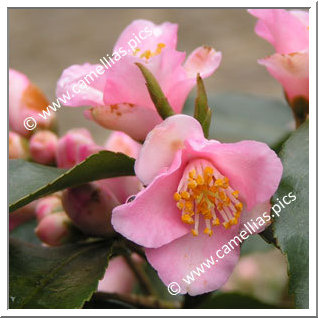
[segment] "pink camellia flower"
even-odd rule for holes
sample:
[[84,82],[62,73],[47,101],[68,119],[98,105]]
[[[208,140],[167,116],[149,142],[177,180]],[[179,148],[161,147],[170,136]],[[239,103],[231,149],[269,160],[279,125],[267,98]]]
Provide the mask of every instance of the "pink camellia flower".
[[24,120],[29,117],[35,117],[37,122],[37,127],[49,129],[54,124],[55,116],[53,112],[47,119],[45,119],[37,115],[48,106],[49,102],[39,88],[30,81],[26,75],[10,68],[9,73],[9,121],[10,129],[24,136],[28,136],[31,132],[24,127]]
[[48,130],[41,130],[32,135],[30,139],[30,152],[32,159],[36,162],[47,165],[55,163],[56,151],[57,147],[58,139],[57,135],[52,132]]
[[[147,90],[143,76],[135,63],[138,62],[143,64],[154,74],[173,109],[177,113],[181,112],[185,101],[190,91],[195,86],[197,73],[200,73],[203,78],[210,76],[218,67],[221,61],[221,52],[216,52],[213,48],[205,46],[195,49],[185,61],[185,53],[176,50],[178,25],[166,22],[160,25],[156,25],[149,21],[143,20],[135,20],[123,31],[115,45],[112,56],[107,59],[101,59],[101,64],[92,65],[87,63],[82,65],[74,65],[66,69],[57,83],[57,97],[70,92],[76,92],[75,96],[64,105],[69,106],[93,106],[85,113],[86,117],[109,129],[123,131],[136,140],[143,140],[149,131],[162,120],[158,114]],[[140,34],[141,39],[132,46],[134,35]]]
[[9,131],[9,159],[28,159],[30,154],[29,153],[29,144],[26,138],[23,137],[17,133],[13,132],[14,131]]
[[276,80],[280,82],[284,89],[289,103],[292,103],[295,98],[302,97],[309,101],[309,16],[308,12],[302,11],[289,11],[282,9],[252,9],[247,11],[259,19],[256,25],[255,32],[274,46],[276,53],[264,59],[260,59],[258,62],[266,67],[268,71]]
[[[168,118],[149,133],[136,161],[135,170],[137,176],[147,187],[136,195],[135,199],[113,209],[112,222],[115,230],[130,240],[146,248],[146,255],[149,262],[158,272],[159,276],[166,285],[172,282],[178,282],[182,292],[194,295],[216,290],[226,282],[239,258],[239,247],[235,246],[221,261],[215,264],[209,273],[203,274],[188,286],[182,279],[213,254],[241,231],[246,220],[255,220],[271,207],[269,201],[277,188],[282,174],[282,165],[280,159],[266,144],[254,141],[243,141],[236,143],[223,144],[215,140],[207,140],[198,121],[187,115],[176,115]],[[266,225],[264,219],[259,226],[259,231],[263,230]]]
[[[63,192],[62,199],[64,209],[77,227],[84,233],[88,235],[105,237],[114,234],[113,228],[111,224],[111,213],[114,207],[124,203],[129,197],[140,191],[142,187],[138,179],[132,175],[125,177],[119,177],[100,180],[68,189]],[[141,145],[122,132],[113,132],[110,136],[105,145],[105,150],[120,152],[133,157],[137,155],[141,147]],[[83,152],[85,156],[74,157],[75,165],[81,160],[85,159],[89,152]],[[89,144],[91,150],[103,149],[96,145],[91,138]]]
[[82,128],[80,129],[74,129],[70,130],[58,141],[56,153],[56,159],[58,167],[67,169],[70,168],[84,160],[89,156],[103,149],[103,148],[95,144],[90,133],[87,129]]

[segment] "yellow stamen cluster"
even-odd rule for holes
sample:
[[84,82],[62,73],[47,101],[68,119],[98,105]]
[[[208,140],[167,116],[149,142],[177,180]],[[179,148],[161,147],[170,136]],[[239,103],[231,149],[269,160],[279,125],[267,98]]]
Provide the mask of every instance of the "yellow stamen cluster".
[[178,209],[182,211],[181,221],[187,224],[194,224],[194,227],[191,231],[194,236],[198,236],[199,226],[199,221],[200,215],[202,215],[206,225],[204,233],[210,236],[213,234],[212,227],[217,226],[221,224],[220,219],[223,220],[222,224],[227,229],[238,223],[238,219],[243,208],[243,204],[238,200],[239,192],[232,189],[229,184],[229,179],[225,177],[206,160],[201,159],[194,162],[187,166],[181,180],[177,191],[174,196]]
[[[142,58],[146,58],[144,59],[148,60],[152,57],[160,54],[162,50],[166,45],[163,43],[159,43],[157,46],[156,50],[153,52],[150,51],[152,50],[147,50],[142,53],[139,57]],[[140,51],[139,47],[138,49],[137,47],[134,51],[133,55],[136,56]]]

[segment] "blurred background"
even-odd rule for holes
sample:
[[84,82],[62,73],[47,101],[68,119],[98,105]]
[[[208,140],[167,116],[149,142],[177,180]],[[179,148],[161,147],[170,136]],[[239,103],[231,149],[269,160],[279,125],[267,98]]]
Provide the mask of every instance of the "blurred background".
[[[265,68],[257,64],[257,60],[275,52],[272,47],[254,33],[255,19],[242,9],[9,9],[9,66],[24,73],[43,90],[50,102],[55,100],[56,83],[63,70],[73,64],[81,64],[85,62],[97,63],[101,57],[111,53],[116,40],[124,28],[135,19],[148,19],[158,24],[168,21],[179,24],[178,49],[189,53],[197,47],[204,44],[212,46],[223,54],[221,66],[212,77],[205,80],[207,90],[211,95],[226,92],[235,92],[272,97],[283,100],[283,93],[281,87],[267,72]],[[273,249],[259,237],[247,241],[243,246],[242,257],[239,265],[223,289],[227,291],[238,291],[249,294],[263,301],[280,306],[290,306],[290,300],[287,296],[287,268],[285,260],[279,251]],[[83,118],[82,109],[62,107],[58,112],[58,121],[60,134],[73,127],[86,127],[90,129],[96,141],[103,144],[108,132]]]

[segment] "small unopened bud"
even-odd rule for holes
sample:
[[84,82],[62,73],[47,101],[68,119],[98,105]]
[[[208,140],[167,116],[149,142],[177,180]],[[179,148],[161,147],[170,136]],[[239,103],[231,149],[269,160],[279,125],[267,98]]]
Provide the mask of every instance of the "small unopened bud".
[[58,211],[62,211],[63,209],[62,205],[61,198],[55,195],[51,195],[46,197],[45,197],[38,200],[35,211],[38,222],[39,221],[48,215]]
[[98,181],[68,189],[63,192],[62,198],[63,206],[65,211],[77,227],[84,233],[88,235],[105,237],[115,233],[111,224],[111,213],[114,207],[120,204],[120,203],[108,187],[104,186]]
[[55,163],[55,159],[58,137],[52,132],[47,130],[43,130],[35,133],[30,139],[30,152],[32,159],[36,162],[47,165]]
[[29,147],[27,139],[14,132],[10,131],[9,134],[9,159],[28,159],[29,157]]
[[57,163],[58,167],[67,169],[70,168],[84,160],[89,156],[103,149],[100,146],[96,145],[89,131],[83,128],[81,129],[73,129],[67,132],[58,142],[56,156]]
[[80,237],[80,233],[73,225],[71,221],[68,217],[65,212],[55,212],[57,213],[50,214],[44,217],[39,223],[35,231],[36,234],[41,241],[48,245],[53,246],[58,246],[70,242],[76,241]]

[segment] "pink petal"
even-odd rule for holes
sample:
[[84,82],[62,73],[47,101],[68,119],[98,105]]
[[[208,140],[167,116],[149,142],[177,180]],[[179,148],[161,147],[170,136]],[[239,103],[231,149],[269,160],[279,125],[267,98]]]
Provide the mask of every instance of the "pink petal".
[[124,176],[126,177],[121,177],[105,179],[97,181],[99,183],[104,185],[110,189],[117,199],[121,204],[124,204],[129,197],[136,194],[142,190],[143,188],[141,184],[138,179],[134,176]]
[[120,152],[125,154],[128,156],[135,158],[137,157],[141,148],[141,144],[132,139],[131,137],[124,133],[122,132],[116,131],[111,133],[107,140],[105,144],[105,148],[108,150],[115,152]]
[[[256,204],[258,205],[254,206],[252,210],[248,211],[245,208],[242,212],[240,218],[240,227],[239,231],[244,230],[246,231],[245,224],[247,225],[248,221],[252,226],[254,228],[255,234],[262,232],[265,228],[271,224],[271,221],[268,219],[271,215],[271,204],[268,200],[267,202]],[[257,229],[253,224],[253,222],[255,222],[257,227]]]
[[300,51],[307,50],[309,46],[309,32],[307,26],[303,24],[303,19],[301,20],[296,15],[289,11],[282,9],[253,9],[248,11],[250,13],[259,19],[256,26],[255,31],[259,36],[265,39],[273,45],[277,53],[286,54]]
[[192,78],[196,78],[198,72],[203,79],[209,76],[214,73],[214,72],[219,66],[221,62],[222,56],[221,52],[216,52],[213,48],[206,46],[200,47],[194,50],[187,59],[185,63],[184,67],[187,73],[188,77]]
[[166,45],[166,47],[176,48],[177,42],[177,37],[178,25],[167,22],[160,25],[156,25],[150,21],[146,20],[134,20],[131,24],[127,26],[121,34],[114,47],[114,51],[119,51],[120,48],[126,49],[127,51],[130,50],[129,55],[133,50],[133,49],[138,47],[142,53],[145,50],[155,51],[159,43],[162,43]]
[[309,27],[309,15],[307,11],[297,10],[291,10],[290,13],[298,18],[303,24],[304,25],[307,27]]
[[190,231],[189,225],[182,224],[180,212],[177,208],[173,196],[175,192],[182,174],[180,152],[174,163],[169,171],[161,174],[145,189],[137,194],[134,200],[123,205],[117,207],[113,210],[112,221],[115,230],[127,238],[142,246],[154,248],[159,247],[172,241],[184,235]]
[[268,71],[276,80],[280,82],[284,89],[287,95],[290,100],[298,96],[306,97],[309,101],[309,56],[308,51],[304,52],[299,52],[291,54],[283,54],[285,55],[277,54],[272,55],[264,59],[258,60],[259,64],[266,66]]
[[198,121],[193,118],[193,117],[185,115],[176,115],[168,118],[163,122],[155,127],[148,135],[145,141],[135,164],[135,171],[137,176],[144,184],[148,184],[162,171],[168,168],[174,159],[176,152],[184,147],[184,141],[189,138],[196,139],[200,139],[204,138],[202,128]]
[[[222,246],[232,239],[238,232],[238,224],[226,230],[223,226],[214,227],[212,237],[202,234],[204,228],[202,225],[199,236],[195,237],[190,233],[170,243],[159,248],[146,249],[146,255],[149,262],[158,272],[159,277],[167,286],[172,282],[178,283],[181,289],[181,294],[188,293],[193,296],[215,290],[221,287],[228,279],[238,261],[240,248],[232,243],[233,248],[226,256],[222,251]],[[210,265],[210,269],[201,264],[204,263],[208,264],[207,259],[211,262],[211,255],[216,265]],[[198,272],[197,268],[205,270],[199,277],[191,271],[195,270]],[[217,258],[216,251],[221,249],[219,254],[225,258]],[[190,279],[192,272],[194,281]],[[190,281],[189,285],[186,281]]]
[[217,143],[209,141],[202,145],[191,143],[198,155],[205,156],[209,156],[210,160],[223,175],[229,178],[229,182],[232,188],[239,191],[239,196],[247,205],[248,210],[252,209],[256,204],[268,201],[275,192],[280,182],[283,170],[282,164],[276,153],[272,150],[264,143],[253,141],[243,141],[235,143]]
[[100,64],[93,65],[88,63],[81,65],[73,65],[63,71],[63,72],[57,83],[56,94],[65,106],[92,106],[103,105],[103,89],[105,84],[106,76],[108,71]]
[[88,119],[91,119],[103,127],[114,130],[119,130],[124,132],[136,140],[144,140],[149,131],[161,121],[161,119],[159,115],[155,109],[151,109],[137,105],[129,104],[117,104],[119,105],[107,106],[98,106],[91,109],[87,110],[85,114]]

